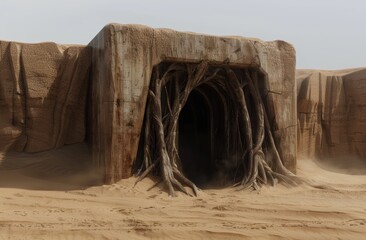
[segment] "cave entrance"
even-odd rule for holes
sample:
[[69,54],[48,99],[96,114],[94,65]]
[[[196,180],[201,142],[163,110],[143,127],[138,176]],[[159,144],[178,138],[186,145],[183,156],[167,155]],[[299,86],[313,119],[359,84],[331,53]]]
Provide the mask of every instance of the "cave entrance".
[[[183,185],[190,187],[194,195],[198,195],[196,185],[202,188],[220,188],[235,184],[257,189],[268,181],[276,183],[278,177],[290,183],[291,179],[284,175],[291,175],[282,165],[272,134],[269,121],[273,117],[266,112],[265,102],[263,96],[267,88],[264,74],[258,69],[252,66],[243,67],[223,65],[203,61],[198,63],[164,62],[154,67],[152,74],[144,121],[144,132],[136,162],[139,167],[136,172],[139,177],[138,182],[150,173],[162,176],[170,195],[175,196],[175,188],[189,195]],[[276,166],[282,173],[274,173],[271,167]]]
[[190,95],[185,106],[180,113],[179,122],[179,153],[183,171],[187,177],[200,187],[204,186],[206,184],[212,179],[214,171],[214,162],[212,154],[211,135],[211,130],[212,120],[209,116],[212,114],[209,103],[199,91],[194,90]]
[[198,186],[201,188],[221,187],[227,184],[232,171],[227,168],[228,155],[229,155],[227,146],[228,142],[225,136],[225,132],[229,127],[225,123],[228,116],[225,110],[225,105],[223,100],[215,89],[211,86],[204,84],[191,92],[185,105],[180,113],[179,122],[178,135],[180,163],[184,174]]

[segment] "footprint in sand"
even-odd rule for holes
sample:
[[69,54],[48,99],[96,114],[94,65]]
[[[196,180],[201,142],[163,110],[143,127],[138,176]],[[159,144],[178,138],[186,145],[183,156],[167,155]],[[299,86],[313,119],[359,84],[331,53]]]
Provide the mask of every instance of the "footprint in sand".
[[132,218],[124,220],[123,221],[128,224],[126,225],[129,227],[133,230],[137,232],[143,232],[152,231],[151,226],[150,226],[144,222],[143,221]]
[[109,226],[110,226],[111,223],[108,222],[89,219],[86,219],[76,225],[79,227],[83,227],[94,228],[103,228]]
[[229,207],[224,205],[219,205],[212,208],[214,210],[224,211],[228,211],[229,209]]
[[153,199],[157,197],[158,195],[159,194],[154,194],[147,197],[149,199]]
[[354,219],[347,221],[347,223],[348,225],[353,227],[356,226],[361,226],[366,225],[366,219]]
[[14,214],[20,216],[27,216],[28,214],[24,211],[13,211]]
[[200,198],[197,199],[193,201],[196,203],[202,204],[206,204],[208,202]]
[[116,212],[120,214],[127,215],[125,216],[130,215],[132,214],[131,210],[120,208],[114,208],[109,211],[114,212]]
[[217,213],[219,214],[214,214],[215,217],[218,217],[223,218],[227,216],[228,215],[221,213]]

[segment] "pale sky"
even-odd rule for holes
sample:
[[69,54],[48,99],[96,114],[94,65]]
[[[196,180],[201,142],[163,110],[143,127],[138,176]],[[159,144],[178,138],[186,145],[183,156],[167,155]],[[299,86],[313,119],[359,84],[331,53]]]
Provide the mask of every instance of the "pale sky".
[[0,0],[0,39],[27,42],[36,42],[53,41],[59,43],[87,44],[107,23],[136,23],[150,26],[171,28],[182,31],[190,31],[218,35],[238,35],[246,37],[254,37],[269,41],[279,39],[289,42],[295,46],[297,53],[297,68],[337,69],[366,66],[366,0],[231,0],[86,0]]

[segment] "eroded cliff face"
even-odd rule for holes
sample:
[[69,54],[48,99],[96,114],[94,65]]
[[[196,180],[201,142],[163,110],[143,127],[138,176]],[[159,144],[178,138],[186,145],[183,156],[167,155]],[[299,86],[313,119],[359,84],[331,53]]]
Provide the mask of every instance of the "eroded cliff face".
[[65,46],[52,43],[28,44],[0,41],[0,150],[13,149],[26,152],[35,152],[47,150],[61,146],[65,144],[70,144],[85,141],[85,119],[87,90],[91,57],[90,49],[82,46]]
[[334,158],[345,156],[353,156],[362,158],[366,158],[366,73],[366,69],[351,69],[353,70],[331,71],[297,70],[298,96],[298,155],[301,157]]
[[267,85],[265,89],[265,101],[269,103],[267,109],[278,150],[286,167],[295,173],[296,167],[296,85],[294,80],[295,68],[295,49],[289,44],[282,41],[267,42],[239,37],[223,37],[181,32],[165,29],[153,29],[145,26],[112,24],[105,27],[88,46],[69,46],[52,43],[28,44],[0,41],[0,151],[12,149],[27,152],[37,152],[59,147],[65,144],[70,144],[84,141],[87,131],[92,151],[93,159],[108,184],[131,176],[132,164],[136,158],[153,67],[165,61],[198,63],[204,60],[213,64],[226,65],[232,67],[246,67],[256,68],[265,78]]

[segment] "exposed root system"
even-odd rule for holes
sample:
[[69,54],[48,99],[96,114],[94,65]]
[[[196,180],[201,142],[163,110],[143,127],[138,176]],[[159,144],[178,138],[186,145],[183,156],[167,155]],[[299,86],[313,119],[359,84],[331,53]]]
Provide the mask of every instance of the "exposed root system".
[[[258,189],[265,184],[275,184],[280,182],[286,185],[295,185],[299,183],[299,179],[292,173],[284,167],[273,136],[267,112],[269,101],[265,102],[259,86],[259,72],[252,68],[232,68],[228,66],[218,66],[204,61],[198,64],[188,63],[168,63],[156,66],[152,75],[146,108],[143,139],[143,158],[138,169],[138,177],[136,184],[151,173],[157,174],[167,187],[169,195],[176,196],[176,190],[189,195],[197,195],[198,189],[194,183],[184,175],[181,165],[178,140],[179,132],[179,116],[189,97],[191,92],[201,86],[207,86],[214,90],[223,102],[225,118],[225,135],[222,139],[236,144],[227,147],[227,154],[235,153],[240,179],[237,179],[237,173],[232,179],[233,185],[244,189],[250,188]],[[188,191],[185,186],[189,187],[193,191]]]

